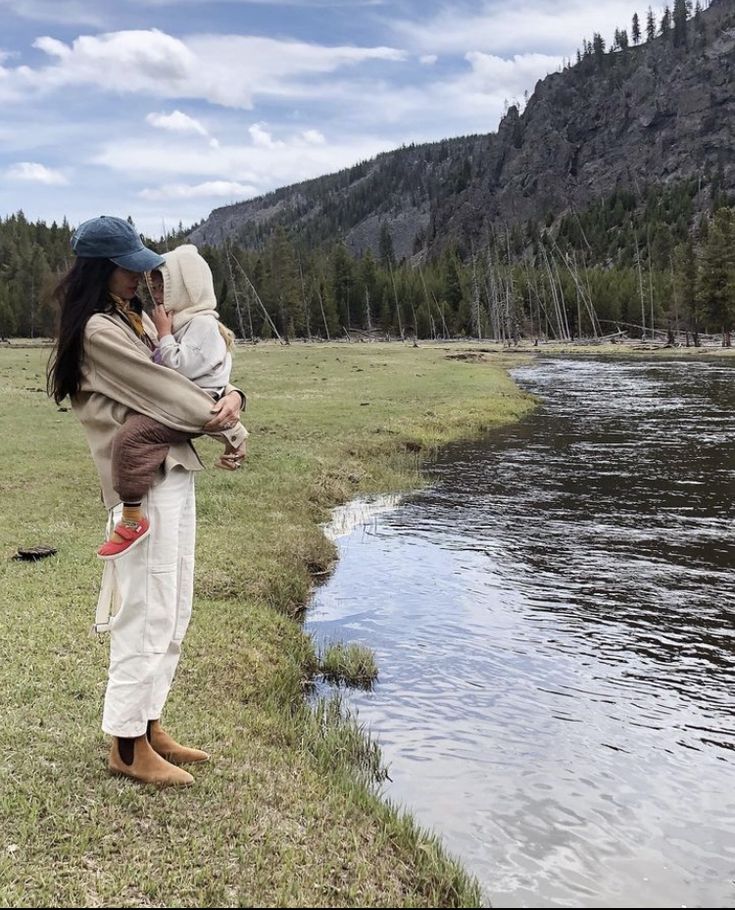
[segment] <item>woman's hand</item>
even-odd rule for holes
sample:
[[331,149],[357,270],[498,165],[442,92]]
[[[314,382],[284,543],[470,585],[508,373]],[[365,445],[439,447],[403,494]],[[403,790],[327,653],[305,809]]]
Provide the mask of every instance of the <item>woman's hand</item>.
[[212,409],[212,418],[204,425],[203,429],[205,433],[209,433],[226,429],[230,429],[236,425],[238,421],[242,404],[242,399],[240,393],[234,390],[229,393],[217,401]]
[[154,305],[151,315],[151,318],[155,326],[160,340],[166,335],[172,334],[172,316],[164,309],[163,305]]

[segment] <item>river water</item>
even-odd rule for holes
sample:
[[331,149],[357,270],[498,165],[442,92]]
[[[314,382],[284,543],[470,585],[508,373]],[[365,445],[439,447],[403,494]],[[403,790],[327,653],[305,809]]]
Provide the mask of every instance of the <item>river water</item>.
[[392,780],[384,792],[441,835],[447,845],[481,881],[494,907],[734,907],[735,892],[735,368],[720,362],[611,362],[588,360],[546,360],[514,371],[515,380],[543,401],[531,418],[477,441],[447,447],[429,470],[430,487],[389,508],[368,510],[362,524],[339,538],[340,562],[332,579],[316,594],[307,625],[317,639],[364,642],[376,651],[381,675],[373,691],[347,697],[382,746]]

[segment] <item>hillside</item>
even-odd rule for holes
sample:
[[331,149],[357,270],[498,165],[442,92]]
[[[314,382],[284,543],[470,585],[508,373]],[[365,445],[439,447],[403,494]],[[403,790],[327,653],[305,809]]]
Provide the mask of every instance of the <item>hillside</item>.
[[694,178],[702,182],[694,208],[709,208],[713,192],[735,192],[735,7],[731,0],[713,0],[710,7],[689,20],[679,37],[673,30],[643,44],[605,51],[590,45],[575,65],[539,81],[522,114],[512,106],[495,133],[401,148],[341,172],[283,188],[254,200],[217,209],[190,234],[194,243],[218,245],[230,239],[252,249],[261,247],[280,224],[310,247],[333,242],[342,236],[351,252],[378,251],[383,224],[388,228],[398,260],[425,250],[432,256],[450,244],[484,238],[490,225],[553,220],[573,209],[579,211],[621,189],[640,195],[646,187]]

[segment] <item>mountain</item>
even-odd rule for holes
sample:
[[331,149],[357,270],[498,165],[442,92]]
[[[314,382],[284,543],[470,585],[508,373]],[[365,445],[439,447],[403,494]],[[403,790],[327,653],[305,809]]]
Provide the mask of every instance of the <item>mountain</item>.
[[189,236],[197,244],[220,245],[230,239],[248,248],[259,248],[279,226],[311,247],[344,239],[351,252],[377,251],[387,229],[398,260],[427,252],[431,257],[453,242],[466,247],[482,240],[493,225],[532,221],[550,223],[569,211],[580,211],[622,189],[640,196],[647,187],[694,179],[700,181],[694,208],[709,208],[715,193],[735,194],[735,3],[731,0],[713,0],[709,8],[644,44],[628,47],[627,36],[608,52],[598,35],[575,64],[538,82],[523,112],[511,106],[496,132],[401,148],[337,173],[286,187],[259,198],[214,210]]

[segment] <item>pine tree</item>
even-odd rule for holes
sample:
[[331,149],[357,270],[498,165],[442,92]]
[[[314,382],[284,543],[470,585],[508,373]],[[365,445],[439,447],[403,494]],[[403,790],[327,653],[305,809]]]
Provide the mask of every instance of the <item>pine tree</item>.
[[671,8],[667,5],[665,8],[661,18],[660,27],[660,33],[663,37],[670,33],[672,25]]
[[702,8],[698,1],[695,10],[694,27],[697,44],[702,47],[706,42],[706,35],[707,35],[705,18],[702,14]]
[[730,346],[730,338],[735,318],[735,220],[733,210],[724,208],[717,211],[702,250],[698,280],[697,299],[708,319],[723,332],[723,344]]
[[632,36],[634,45],[638,46],[641,40],[641,30],[639,17],[636,11],[633,16],[632,25]]
[[395,257],[392,236],[388,224],[384,221],[381,225],[379,239],[379,260],[384,269],[395,265]]
[[273,307],[268,310],[278,316],[274,319],[280,333],[287,338],[295,334],[300,334],[304,331],[303,308],[300,304],[300,284],[296,259],[294,249],[283,226],[279,225],[269,245],[270,283]]
[[697,296],[697,258],[691,237],[687,237],[686,241],[681,247],[677,248],[675,260],[676,264],[675,273],[676,292],[681,305],[681,316],[685,319],[687,327],[687,345],[689,332],[694,333],[696,340],[701,329],[702,315]]
[[689,15],[689,11],[687,0],[675,0],[673,14],[673,20],[674,36],[673,34],[674,45],[678,47],[686,46],[687,42],[687,22]]
[[594,33],[592,45],[594,55],[598,63],[602,63],[604,57],[606,44],[603,37],[598,33]]
[[697,43],[701,46],[705,44],[707,39],[707,34],[705,18],[702,14],[702,8],[698,2],[695,11],[694,26]]
[[342,326],[349,329],[356,325],[361,324],[362,320],[358,309],[359,305],[355,297],[354,262],[343,242],[339,242],[335,246],[333,254],[331,295],[334,299]]
[[463,294],[460,277],[459,264],[455,254],[448,250],[444,255],[441,265],[442,279],[442,283],[441,296],[448,306],[451,312],[455,314],[459,311],[463,298]]
[[654,13],[651,7],[649,5],[647,16],[647,28],[646,26],[647,40],[650,42],[654,41],[656,34],[656,21]]
[[10,301],[10,296],[7,288],[4,284],[0,284],[0,340],[14,336],[17,330],[17,322],[15,313]]

